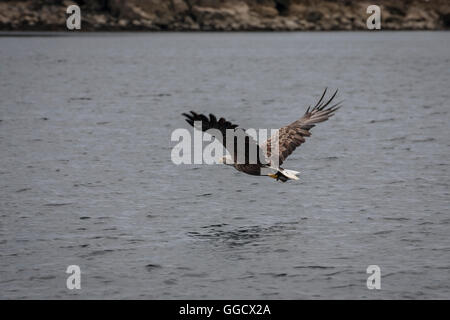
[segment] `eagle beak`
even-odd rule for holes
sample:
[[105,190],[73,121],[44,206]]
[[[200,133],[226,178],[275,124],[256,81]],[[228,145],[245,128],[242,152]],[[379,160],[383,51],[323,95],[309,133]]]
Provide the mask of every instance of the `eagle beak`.
[[279,177],[275,174],[269,174],[268,176],[274,179],[277,179]]
[[223,164],[224,163],[223,158],[219,158],[217,161],[218,164]]

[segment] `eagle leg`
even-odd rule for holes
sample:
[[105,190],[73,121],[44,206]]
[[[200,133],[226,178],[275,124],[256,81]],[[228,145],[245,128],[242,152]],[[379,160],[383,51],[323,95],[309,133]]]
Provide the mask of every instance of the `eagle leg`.
[[269,174],[268,176],[272,178],[277,180],[278,181],[287,182],[285,181],[290,180],[279,171],[275,174]]

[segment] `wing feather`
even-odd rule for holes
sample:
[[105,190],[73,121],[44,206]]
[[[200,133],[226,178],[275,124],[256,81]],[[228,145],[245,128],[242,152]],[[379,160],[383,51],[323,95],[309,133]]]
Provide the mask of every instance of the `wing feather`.
[[[215,129],[220,130],[221,136],[213,136],[227,149],[226,134],[226,130],[233,130],[237,135],[244,134],[245,152],[245,157],[242,162],[246,164],[251,163],[253,157],[250,157],[250,151],[255,149],[257,153],[256,158],[256,162],[260,165],[265,158],[259,146],[252,137],[245,133],[245,129],[239,128],[237,124],[234,124],[226,120],[222,116],[217,122],[217,118],[213,114],[209,114],[209,118],[206,116],[192,111],[189,113],[183,113],[181,114],[187,118],[185,120],[192,126],[194,126],[194,122],[201,121],[202,125],[201,131],[206,131],[210,129]],[[238,161],[237,146],[238,140],[236,136],[234,139],[234,150],[228,150],[234,159],[236,164]]]
[[[325,89],[321,97],[313,108],[308,107],[305,113],[301,118],[286,126],[279,129],[278,135],[279,139],[279,164],[281,165],[292,152],[300,145],[305,142],[305,138],[311,136],[310,130],[318,123],[328,120],[340,107],[342,101],[328,107],[337,94],[338,90],[336,90],[326,103],[324,98],[328,89]],[[272,137],[265,142],[266,152],[269,158],[271,155],[271,148],[274,137]]]

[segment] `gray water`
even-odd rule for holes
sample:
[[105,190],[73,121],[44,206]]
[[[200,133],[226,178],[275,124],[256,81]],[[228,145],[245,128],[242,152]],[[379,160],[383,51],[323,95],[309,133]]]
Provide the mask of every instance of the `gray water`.
[[[84,36],[0,37],[0,298],[115,299],[187,299],[295,299],[344,298],[450,299],[449,183],[450,111],[450,32],[392,32],[320,33],[187,33],[95,34]],[[191,110],[224,116],[246,128],[277,128],[302,115],[306,107],[317,100],[325,87],[340,88],[339,98],[346,101],[334,118],[312,129],[313,136],[290,156],[283,167],[301,171],[301,179],[283,184],[272,179],[245,175],[223,165],[174,165],[170,160],[172,130],[189,127],[179,114]],[[67,290],[65,270],[70,265],[81,266],[81,290]],[[381,290],[367,290],[367,266],[378,265],[381,269]]]

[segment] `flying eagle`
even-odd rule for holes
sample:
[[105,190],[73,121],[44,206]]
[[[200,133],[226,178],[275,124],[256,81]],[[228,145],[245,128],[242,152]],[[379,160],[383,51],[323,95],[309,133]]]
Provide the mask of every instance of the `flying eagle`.
[[[201,130],[206,131],[212,129],[220,131],[221,135],[212,135],[217,139],[227,148],[226,137],[226,131],[228,130],[244,132],[245,138],[245,156],[240,159],[236,144],[234,144],[234,150],[227,149],[232,156],[226,155],[218,161],[224,164],[233,166],[236,169],[247,174],[260,176],[264,175],[285,182],[288,180],[298,180],[298,171],[284,169],[279,167],[293,151],[305,141],[305,137],[311,136],[310,129],[318,123],[328,120],[340,106],[342,101],[330,106],[329,106],[339,90],[336,90],[326,103],[324,98],[328,89],[325,89],[321,97],[312,109],[310,105],[303,116],[290,124],[279,129],[278,133],[278,137],[273,136],[259,146],[254,139],[245,133],[245,129],[240,128],[236,125],[222,118],[218,120],[212,113],[208,116],[191,111],[190,114],[185,113],[181,114],[186,117],[186,121],[193,127],[195,121],[201,121]],[[269,159],[272,157],[271,148],[276,138],[278,138],[278,164],[275,168]],[[258,155],[256,161],[250,161],[250,150],[252,146],[256,147]],[[244,161],[237,160],[244,158]]]

